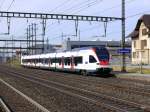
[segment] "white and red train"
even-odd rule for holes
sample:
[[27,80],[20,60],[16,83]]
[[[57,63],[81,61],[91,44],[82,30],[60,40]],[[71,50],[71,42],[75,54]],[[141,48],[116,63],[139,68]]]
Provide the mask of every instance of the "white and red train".
[[75,49],[71,51],[68,51],[56,53],[51,53],[35,55],[22,56],[21,59],[21,65],[25,67],[30,67],[48,69],[62,71],[72,72],[76,72],[80,73],[84,75],[90,74],[96,74],[100,73],[100,74],[104,73],[106,74],[112,71],[112,69],[109,64],[109,55],[108,50],[104,47],[91,47],[89,48],[81,48]]

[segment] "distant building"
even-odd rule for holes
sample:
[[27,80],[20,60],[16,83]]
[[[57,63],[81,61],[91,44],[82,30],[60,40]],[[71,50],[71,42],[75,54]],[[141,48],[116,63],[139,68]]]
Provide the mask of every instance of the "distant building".
[[[43,45],[42,44],[38,44],[37,46],[36,44],[36,48],[40,48],[39,49],[35,49],[31,50],[33,49],[27,49],[29,50],[28,53],[31,54],[33,53],[34,54],[49,53],[56,52],[58,50],[62,48],[62,46],[60,45],[56,45],[44,44],[44,48],[43,50]],[[33,48],[35,48],[35,47],[34,45]],[[27,52],[27,51],[26,50],[26,52]],[[25,52],[25,54],[26,54],[26,53]]]
[[[90,47],[98,46],[102,46],[106,47],[109,51],[112,57],[113,56],[118,56],[121,54],[118,54],[117,50],[120,49],[121,49],[121,42],[119,41],[73,41],[67,40],[69,41],[64,42],[63,46],[62,44],[63,50],[71,50],[75,48],[84,47],[88,47],[92,46]],[[129,41],[125,43],[127,44],[125,45],[127,49],[128,48],[131,49],[131,42]],[[126,54],[129,56],[130,56],[130,54]]]
[[138,21],[136,26],[134,30],[128,37],[131,37],[132,41],[132,64],[142,64],[140,63],[146,64],[150,64],[150,15],[143,15]]

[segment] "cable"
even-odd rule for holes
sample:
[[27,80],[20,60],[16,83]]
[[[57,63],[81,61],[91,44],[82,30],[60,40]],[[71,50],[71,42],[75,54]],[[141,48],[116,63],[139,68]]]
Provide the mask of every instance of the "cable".
[[68,1],[70,0],[65,0],[65,1],[61,3],[61,4],[57,6],[53,9],[49,12],[51,12],[55,11],[59,8],[67,4],[66,3],[66,2],[70,2],[72,0]]
[[[75,5],[70,8],[67,9],[62,12],[63,14],[64,12],[69,10],[69,11],[74,8],[74,7],[79,6],[89,1],[90,0],[85,0],[87,1],[81,2]],[[47,30],[49,26],[56,24],[56,23],[57,22],[53,23],[47,26]],[[63,1],[62,6],[64,3]],[[68,1],[69,0],[67,0],[67,1]],[[56,8],[57,8],[57,7],[56,6]]]
[[[119,7],[123,5],[122,4],[118,4],[118,5],[113,6],[109,8],[107,8],[101,11],[93,13],[94,14],[106,12]],[[126,4],[130,3],[134,1],[137,1],[135,0],[129,0],[125,2],[127,3]]]
[[142,12],[132,15],[126,17],[126,19],[132,18],[145,13],[150,12],[150,10],[148,10],[143,12]]
[[[72,0],[68,1],[70,0],[66,0],[63,2],[62,3],[51,10],[50,13],[54,11],[55,10],[56,10],[61,7],[65,5],[67,3],[65,2],[70,2]],[[49,25],[48,24],[47,28],[53,24],[53,23]],[[47,29],[46,28],[46,30],[47,30]]]
[[81,5],[85,5],[85,3],[92,1],[90,0],[85,0],[87,1],[80,2],[65,10],[62,12],[71,11],[75,9],[73,8],[77,9],[76,8],[83,6]]
[[7,10],[8,11],[11,7],[15,1],[16,0],[12,0],[11,4],[10,5]]
[[95,5],[97,5],[103,1],[104,0],[97,1],[99,0],[96,0],[90,3],[87,3],[85,7],[81,8],[83,7],[79,8],[76,12],[73,13],[78,13],[86,9]]
[[[117,5],[116,5],[110,8],[106,9],[100,12],[102,12],[107,11],[112,9],[115,8],[119,8],[117,7],[123,5],[121,4]],[[80,4],[84,4],[86,2],[89,2],[89,0],[86,0],[86,1],[79,3],[74,6],[73,6],[70,8],[66,10],[70,10],[74,8],[74,7],[79,5]],[[86,6],[86,7],[83,8],[85,9],[81,9],[76,12],[80,12],[89,7],[90,6]],[[135,0],[129,0],[127,1],[126,2],[126,3],[130,3],[134,1],[137,1]],[[53,23],[49,25],[48,26],[47,28],[52,25],[55,23]],[[97,3],[95,1],[95,3],[93,5]],[[101,1],[102,3],[102,0]],[[88,4],[89,4],[90,3],[88,3]],[[86,3],[86,5],[87,5],[87,4]]]
[[[80,12],[83,11],[84,9],[87,9],[89,7],[93,6],[93,5],[98,4],[97,2],[102,2],[103,0],[95,0],[95,1],[92,1],[90,2],[90,0],[86,0],[86,1],[79,3],[74,6],[73,6],[70,8],[66,10],[70,10],[76,6],[78,6],[78,4],[80,4],[79,6],[81,7],[79,9],[77,12]],[[82,6],[80,6],[82,4],[87,6],[84,7],[84,9],[82,8]],[[53,23],[47,26],[47,28],[55,23]],[[90,3],[85,4],[86,2],[90,2]],[[76,12],[75,13],[76,13]]]

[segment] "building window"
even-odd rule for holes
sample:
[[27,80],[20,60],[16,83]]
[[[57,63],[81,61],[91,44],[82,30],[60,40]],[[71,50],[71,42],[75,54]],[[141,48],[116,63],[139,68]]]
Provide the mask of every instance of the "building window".
[[133,52],[133,58],[136,58],[136,52]]
[[145,49],[143,48],[147,47],[147,40],[141,40],[141,49]]
[[136,41],[133,41],[134,47],[135,49],[136,47]]
[[142,33],[143,37],[145,35],[147,35],[147,29],[145,28],[146,29],[142,29]]
[[148,38],[150,38],[150,30],[148,30]]

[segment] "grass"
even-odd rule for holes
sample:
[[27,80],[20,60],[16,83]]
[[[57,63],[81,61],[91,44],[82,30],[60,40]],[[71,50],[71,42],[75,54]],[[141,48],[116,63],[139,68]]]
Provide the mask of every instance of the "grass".
[[[140,73],[140,67],[126,67],[126,71],[130,73]],[[142,68],[142,73],[145,74],[150,74],[150,69],[146,68]],[[113,66],[112,69],[113,67],[113,71],[121,71],[121,66]]]
[[17,58],[13,59],[9,59],[11,60],[7,61],[7,65],[8,64],[14,67],[20,68],[21,67],[20,64],[20,60]]

